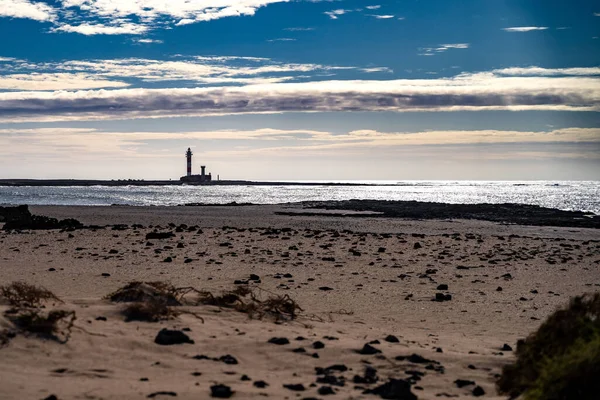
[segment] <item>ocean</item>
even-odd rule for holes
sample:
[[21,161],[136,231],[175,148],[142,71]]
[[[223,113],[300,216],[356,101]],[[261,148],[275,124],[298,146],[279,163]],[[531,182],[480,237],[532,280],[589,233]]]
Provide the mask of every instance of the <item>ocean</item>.
[[366,183],[376,186],[329,186],[318,184],[307,186],[289,186],[283,185],[261,186],[122,186],[116,187],[102,186],[80,187],[0,187],[0,204],[7,205],[27,204],[32,205],[81,205],[86,206],[115,204],[137,206],[170,206],[191,203],[221,204],[234,202],[241,203],[271,204],[292,202],[359,199],[398,200],[411,200],[459,204],[490,203],[511,203],[537,205],[552,208],[592,212],[600,215],[600,182],[596,181],[404,181],[397,182],[384,181],[354,181],[350,183]]

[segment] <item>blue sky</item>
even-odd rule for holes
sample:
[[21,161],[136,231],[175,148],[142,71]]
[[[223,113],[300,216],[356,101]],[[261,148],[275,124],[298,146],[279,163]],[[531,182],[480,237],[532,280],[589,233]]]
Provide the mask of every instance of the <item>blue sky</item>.
[[0,0],[0,113],[0,178],[178,178],[183,172],[185,148],[192,147],[195,154],[194,169],[205,163],[215,175],[236,179],[600,179],[600,3],[595,1],[521,0],[389,0],[385,1],[183,0],[58,0],[52,1]]

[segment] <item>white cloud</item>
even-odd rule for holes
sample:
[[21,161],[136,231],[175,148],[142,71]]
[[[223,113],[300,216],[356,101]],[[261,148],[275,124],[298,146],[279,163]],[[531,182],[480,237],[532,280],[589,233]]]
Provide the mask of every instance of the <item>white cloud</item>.
[[394,15],[380,15],[368,14],[368,15],[377,19],[391,19],[395,17]]
[[376,10],[381,8],[381,5],[373,5],[371,6],[367,6],[364,8],[371,10]]
[[270,39],[266,41],[271,42],[279,42],[279,41],[283,42],[296,41],[296,39],[294,38],[278,38],[274,39]]
[[34,91],[57,90],[73,90],[80,89],[113,88],[126,87],[130,85],[123,82],[103,79],[97,76],[80,73],[30,73],[26,74],[20,74],[0,75],[0,90],[19,90]]
[[237,87],[93,90],[69,92],[65,91],[47,92],[16,92],[0,93],[0,121],[113,119],[197,115],[219,115],[249,113],[374,111],[402,112],[407,111],[548,110],[581,111],[600,111],[600,80],[592,77],[498,77],[492,73],[461,74],[454,78],[351,81],[328,81],[262,84]]
[[337,10],[333,10],[325,12],[324,14],[327,15],[332,19],[338,19],[339,16],[352,12],[354,10],[342,9],[335,9]]
[[368,73],[377,73],[382,72],[389,73],[393,73],[393,70],[387,67],[370,67],[368,68],[363,68],[359,69],[363,72]]
[[600,13],[594,13],[594,16],[600,17]]
[[163,42],[162,40],[145,38],[141,38],[143,39],[137,39],[136,41],[137,43],[146,44],[162,44]]
[[316,29],[312,27],[292,27],[290,28],[286,28],[283,30],[294,32],[310,31],[314,31]]
[[432,56],[438,53],[444,52],[450,49],[466,49],[470,47],[470,43],[455,43],[453,44],[441,44],[436,47],[422,48],[419,49],[419,54],[417,55],[424,56]]
[[123,34],[138,35],[145,34],[148,30],[147,26],[131,23],[125,23],[118,25],[112,25],[96,24],[84,23],[82,24],[73,26],[73,25],[66,24],[58,26],[52,29],[53,32],[66,32],[83,34],[87,36],[92,35],[119,35]]
[[0,3],[0,17],[31,19],[42,22],[50,22],[55,20],[57,15],[57,10],[43,2],[35,2],[27,0],[2,0]]
[[151,29],[168,26],[172,24],[182,25],[231,17],[250,16],[254,15],[258,9],[274,3],[288,2],[291,0],[203,0],[199,1],[181,0],[143,0],[59,0],[55,8],[43,2],[36,2],[29,0],[3,0],[0,4],[0,17],[25,18],[46,22],[53,22],[55,25],[51,32],[72,32],[86,35],[107,34],[111,35],[122,34],[141,34]]
[[600,75],[600,67],[580,68],[545,68],[532,66],[530,67],[516,67],[493,70],[492,72],[499,75],[522,76],[593,76]]
[[546,30],[549,28],[547,27],[525,26],[527,27],[513,27],[503,28],[504,31],[511,32],[524,32],[535,31]]
[[[241,85],[282,82],[297,79],[308,73],[330,73],[340,70],[359,69],[355,67],[333,66],[314,64],[280,63],[267,58],[230,56],[198,56],[191,59],[178,56],[175,60],[129,59],[103,60],[87,60],[65,61],[58,63],[35,63],[6,59],[0,77],[13,90],[36,90],[31,82],[35,76],[47,76],[49,80],[46,84],[52,86],[41,90],[63,90],[126,86],[120,82],[125,79],[135,79],[144,82],[185,81],[187,85],[210,84],[232,84]],[[25,79],[28,73],[32,78]],[[62,89],[61,82],[65,82]],[[81,79],[85,76],[85,82]]]

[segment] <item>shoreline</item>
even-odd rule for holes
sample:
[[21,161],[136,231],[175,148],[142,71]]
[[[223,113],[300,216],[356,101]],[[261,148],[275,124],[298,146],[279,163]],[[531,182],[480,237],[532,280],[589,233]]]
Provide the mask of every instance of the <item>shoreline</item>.
[[[58,219],[77,218],[77,214],[92,215],[99,213],[106,215],[126,213],[134,215],[142,215],[147,212],[158,212],[169,215],[185,215],[206,214],[240,216],[259,212],[272,218],[291,219],[311,218],[316,219],[379,219],[405,221],[426,221],[459,220],[486,221],[490,223],[529,226],[538,226],[593,229],[600,229],[600,215],[578,211],[567,211],[530,205],[516,204],[456,204],[409,201],[363,200],[347,200],[343,201],[312,201],[291,203],[271,204],[238,203],[214,204],[192,203],[174,206],[147,206],[113,205],[108,206],[34,205],[30,206],[34,214],[60,218]],[[3,208],[0,206],[0,223],[3,219]],[[82,222],[90,224],[98,225],[98,220],[94,218],[94,222]]]

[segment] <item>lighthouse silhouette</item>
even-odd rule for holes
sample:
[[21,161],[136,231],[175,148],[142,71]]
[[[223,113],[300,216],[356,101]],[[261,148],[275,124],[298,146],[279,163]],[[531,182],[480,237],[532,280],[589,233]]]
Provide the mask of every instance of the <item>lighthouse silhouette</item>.
[[192,174],[192,156],[193,154],[190,148],[188,148],[186,153],[187,165],[187,175],[189,178]]

